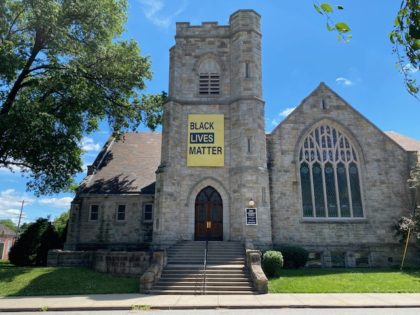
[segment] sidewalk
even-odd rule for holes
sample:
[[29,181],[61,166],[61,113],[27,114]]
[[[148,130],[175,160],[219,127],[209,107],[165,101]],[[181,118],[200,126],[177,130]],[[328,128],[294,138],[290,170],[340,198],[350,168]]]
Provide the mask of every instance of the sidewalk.
[[226,308],[349,308],[374,308],[383,307],[387,308],[404,307],[420,307],[420,293],[410,294],[406,293],[396,294],[378,293],[358,294],[338,294],[276,294],[254,295],[157,295],[131,294],[118,294],[75,296],[53,296],[31,297],[0,297],[0,311],[37,311],[41,309],[56,310],[97,310],[130,309],[146,305],[152,309],[203,309]]

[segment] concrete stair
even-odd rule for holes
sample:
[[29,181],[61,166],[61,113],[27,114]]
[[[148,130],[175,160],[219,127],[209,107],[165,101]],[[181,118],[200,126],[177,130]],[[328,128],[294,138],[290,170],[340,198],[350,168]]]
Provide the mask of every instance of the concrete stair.
[[243,245],[238,242],[225,242],[211,241],[208,243],[207,266],[205,274],[203,266],[206,242],[196,241],[184,241],[168,249],[168,263],[163,272],[160,280],[155,285],[150,292],[154,294],[192,294],[196,295],[203,294],[253,294],[255,293],[247,270],[245,266],[245,251]]

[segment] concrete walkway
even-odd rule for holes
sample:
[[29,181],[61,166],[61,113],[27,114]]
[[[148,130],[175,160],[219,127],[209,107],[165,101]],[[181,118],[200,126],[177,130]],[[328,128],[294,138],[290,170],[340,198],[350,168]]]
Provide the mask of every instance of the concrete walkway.
[[96,310],[129,309],[140,308],[145,305],[153,309],[203,309],[226,308],[354,308],[364,307],[369,308],[386,307],[420,307],[420,293],[410,294],[405,293],[397,294],[373,294],[276,294],[254,295],[157,295],[131,294],[111,294],[101,295],[22,297],[6,297],[0,298],[0,311],[35,311],[43,309],[54,310]]

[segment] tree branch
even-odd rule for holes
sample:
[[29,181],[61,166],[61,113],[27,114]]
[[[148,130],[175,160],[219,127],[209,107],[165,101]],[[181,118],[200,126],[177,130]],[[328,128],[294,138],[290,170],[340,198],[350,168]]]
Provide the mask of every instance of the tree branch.
[[29,73],[29,70],[37,55],[43,47],[44,43],[43,37],[40,32],[37,32],[35,38],[35,42],[30,56],[21,72],[16,80],[5,101],[0,111],[0,116],[7,115],[11,108],[16,98],[19,91],[22,86],[23,81]]
[[52,70],[65,70],[66,68],[67,67],[52,66],[47,64],[43,64],[38,66],[37,66],[28,70],[28,74],[29,73],[39,70],[43,69]]
[[9,37],[11,34],[13,27],[15,24],[17,20],[20,16],[25,10],[23,9],[22,11],[18,12],[18,14],[16,16],[13,20],[10,26],[6,36],[5,35],[5,40],[9,39]]

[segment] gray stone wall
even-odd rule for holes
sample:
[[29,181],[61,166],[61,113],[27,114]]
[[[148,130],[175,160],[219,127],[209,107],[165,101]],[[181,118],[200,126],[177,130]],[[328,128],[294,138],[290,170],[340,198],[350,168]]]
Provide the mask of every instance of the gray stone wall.
[[[119,250],[144,248],[146,243],[151,242],[153,223],[144,223],[143,212],[144,205],[148,203],[154,203],[154,196],[150,195],[90,195],[80,196],[73,201],[70,213],[70,219],[69,226],[65,248],[73,250],[80,249],[121,249]],[[93,221],[89,218],[91,205],[99,205],[99,213],[98,220]],[[126,205],[126,213],[124,222],[117,220],[117,213],[118,205]]]
[[[395,264],[402,252],[402,246],[393,236],[392,225],[396,223],[400,216],[408,214],[410,205],[407,184],[408,172],[408,155],[405,151],[346,103],[326,86],[322,84],[268,136],[268,145],[270,173],[271,206],[273,233],[273,242],[277,244],[300,245],[309,249],[320,251],[327,257],[331,251],[329,246],[349,252],[365,249],[371,253],[370,260],[373,265]],[[298,147],[302,138],[313,125],[322,120],[337,126],[345,132],[359,151],[361,184],[365,218],[361,219],[303,218],[298,155]]]
[[[79,266],[88,267],[100,272],[128,275],[141,275],[150,267],[153,262],[153,258],[160,252],[138,251],[129,252],[121,251],[107,251],[103,250],[93,251],[72,251],[50,250],[48,256],[47,265],[53,267],[70,267]],[[166,252],[161,252],[161,256],[166,257]]]
[[[264,117],[264,104],[261,98],[261,49],[260,16],[253,10],[240,10],[231,15],[229,26],[220,26],[213,22],[205,22],[200,26],[192,26],[188,23],[177,23],[176,43],[170,52],[170,78],[169,101],[165,106],[164,111],[161,164],[157,175],[156,194],[156,213],[154,229],[154,242],[156,246],[167,246],[179,240],[194,240],[194,205],[197,194],[207,186],[212,186],[220,193],[223,201],[223,240],[241,240],[250,239],[259,244],[271,244],[271,220],[269,206],[268,174],[266,160]],[[225,167],[187,167],[187,128],[188,114],[223,114],[225,127]],[[221,90],[219,95],[199,95],[199,70],[203,60],[209,60],[220,69]],[[245,226],[245,208],[252,197],[258,208],[258,226]],[[250,140],[250,150],[247,149]]]

